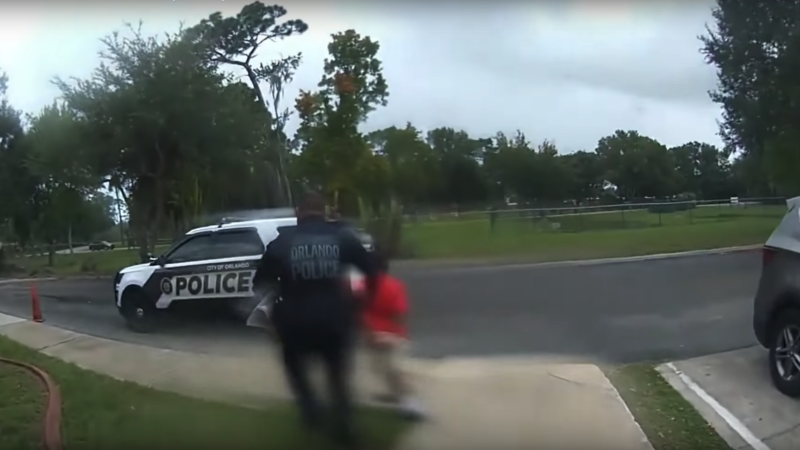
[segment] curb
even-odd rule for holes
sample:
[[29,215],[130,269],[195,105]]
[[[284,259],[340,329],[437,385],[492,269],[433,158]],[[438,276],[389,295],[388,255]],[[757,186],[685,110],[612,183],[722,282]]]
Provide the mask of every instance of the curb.
[[43,446],[44,450],[62,450],[63,446],[61,438],[61,415],[62,397],[59,389],[48,373],[32,365],[25,363],[0,357],[0,363],[16,366],[26,370],[39,379],[45,387],[47,398],[43,422]]

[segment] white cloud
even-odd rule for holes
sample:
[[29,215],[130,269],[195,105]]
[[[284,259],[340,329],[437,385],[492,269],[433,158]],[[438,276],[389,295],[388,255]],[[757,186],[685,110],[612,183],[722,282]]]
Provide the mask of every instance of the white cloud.
[[[598,139],[618,129],[636,129],[670,146],[693,140],[718,143],[716,122],[719,112],[705,92],[715,86],[714,70],[704,64],[697,39],[710,15],[707,3],[645,4],[595,2],[496,6],[487,4],[400,4],[299,2],[284,3],[290,16],[305,19],[311,28],[305,35],[292,38],[260,51],[261,60],[302,51],[306,59],[287,94],[290,99],[301,89],[312,89],[318,81],[330,34],[350,27],[381,42],[381,56],[390,88],[389,106],[375,112],[366,127],[375,128],[412,122],[423,130],[445,125],[464,129],[477,136],[522,129],[531,140],[554,139],[564,151],[593,148]],[[246,2],[192,3],[179,0],[148,8],[84,6],[15,7],[0,20],[0,66],[10,77],[9,99],[16,107],[34,113],[59,94],[49,81],[55,76],[87,77],[98,62],[99,38],[128,23],[142,19],[148,33],[176,30],[181,20],[191,25],[217,9],[233,14]]]

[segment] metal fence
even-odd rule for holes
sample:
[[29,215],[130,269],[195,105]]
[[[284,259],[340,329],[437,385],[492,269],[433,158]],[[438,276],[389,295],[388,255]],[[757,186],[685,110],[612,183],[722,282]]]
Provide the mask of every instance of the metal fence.
[[531,227],[545,231],[568,231],[575,232],[593,230],[679,225],[750,218],[781,218],[786,212],[785,198],[731,198],[711,200],[635,203],[594,206],[542,208],[513,208],[425,215],[411,214],[405,215],[405,222],[410,226],[421,226],[462,222],[466,223],[473,222],[477,226],[487,225],[492,229],[513,226]]

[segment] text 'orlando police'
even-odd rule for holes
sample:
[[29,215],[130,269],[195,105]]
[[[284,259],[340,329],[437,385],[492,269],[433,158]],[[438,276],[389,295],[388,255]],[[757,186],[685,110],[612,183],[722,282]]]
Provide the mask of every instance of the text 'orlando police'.
[[296,280],[301,279],[310,280],[314,280],[326,278],[333,278],[339,275],[340,250],[338,245],[334,243],[324,242],[319,242],[312,244],[296,245],[292,247],[290,252],[292,278]]

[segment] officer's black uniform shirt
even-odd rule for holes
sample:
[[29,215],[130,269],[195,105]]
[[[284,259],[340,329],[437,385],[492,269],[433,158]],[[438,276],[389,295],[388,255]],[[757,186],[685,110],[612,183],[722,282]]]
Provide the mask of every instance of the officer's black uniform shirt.
[[277,281],[280,292],[280,299],[273,307],[272,319],[277,328],[287,331],[294,329],[325,326],[352,327],[357,317],[357,305],[355,299],[345,287],[344,270],[349,266],[357,267],[368,278],[367,282],[371,285],[377,272],[369,255],[355,235],[339,224],[326,222],[322,217],[299,218],[297,226],[282,230],[277,238],[269,244],[257,268],[253,284],[258,290],[268,283]]

